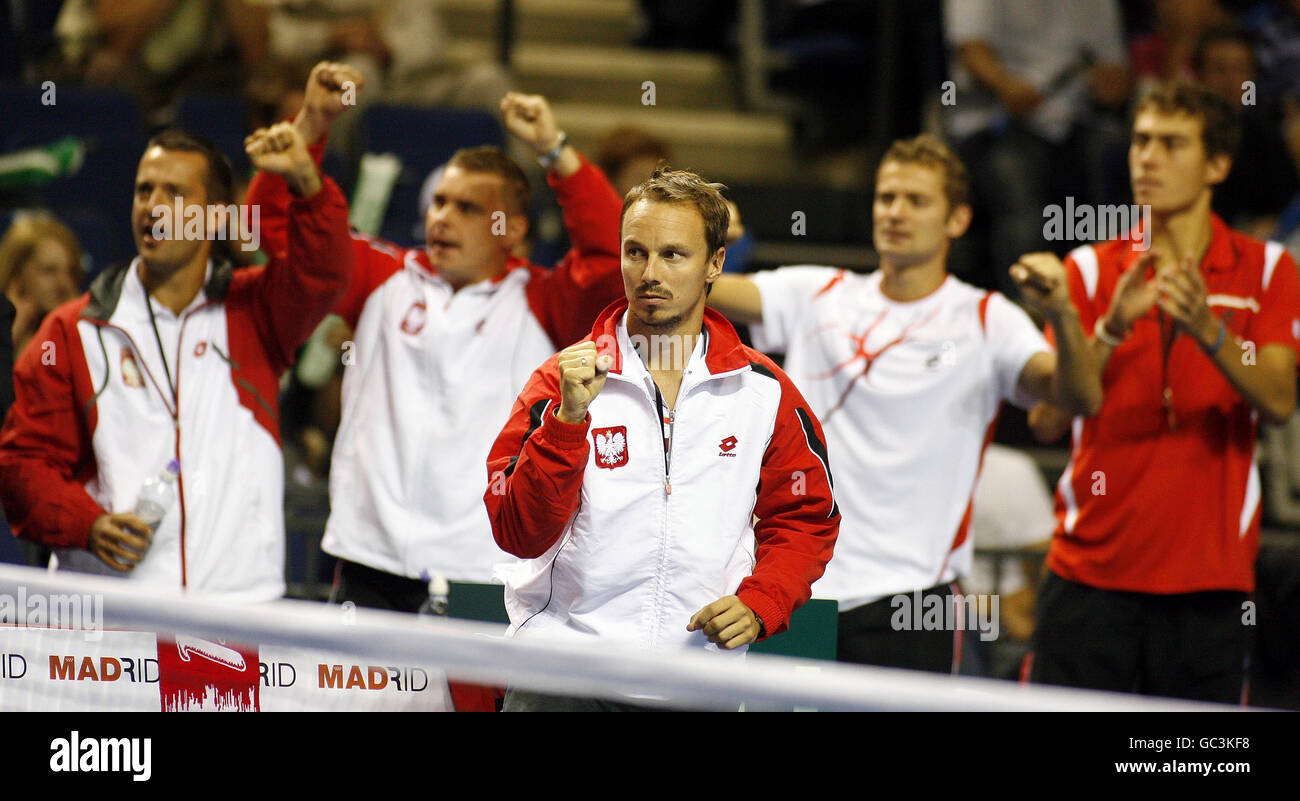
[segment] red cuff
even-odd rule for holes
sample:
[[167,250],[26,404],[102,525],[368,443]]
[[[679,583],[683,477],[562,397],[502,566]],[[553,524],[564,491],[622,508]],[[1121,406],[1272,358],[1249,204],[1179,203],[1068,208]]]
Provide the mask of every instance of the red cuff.
[[750,590],[738,590],[737,596],[752,612],[763,620],[765,635],[761,640],[765,640],[777,633],[784,631],[788,626],[788,621],[778,606],[764,595],[756,591]]
[[554,412],[546,414],[541,431],[548,440],[559,446],[573,447],[585,444],[587,432],[591,421],[589,412],[581,423],[568,423],[558,418],[559,405],[557,405]]

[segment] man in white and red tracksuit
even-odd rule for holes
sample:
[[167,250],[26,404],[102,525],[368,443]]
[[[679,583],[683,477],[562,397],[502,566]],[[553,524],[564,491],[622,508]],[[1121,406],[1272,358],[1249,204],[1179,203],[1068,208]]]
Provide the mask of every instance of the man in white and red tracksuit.
[[[486,147],[459,150],[439,177],[425,221],[426,247],[405,250],[356,234],[350,244],[356,256],[356,277],[336,310],[355,332],[342,388],[342,415],[334,446],[330,474],[330,515],[322,544],[325,551],[340,558],[333,601],[414,613],[429,594],[422,573],[468,582],[491,582],[496,564],[511,560],[495,546],[481,497],[485,487],[482,466],[495,435],[509,415],[512,402],[535,367],[561,347],[585,335],[599,311],[623,292],[618,267],[618,198],[602,173],[567,144],[544,97],[510,94],[501,103],[506,128],[540,154],[561,207],[573,248],[552,271],[514,255],[528,232],[529,187],[523,171],[499,149]],[[282,180],[266,175],[251,184],[248,198],[262,207],[264,239],[277,248],[279,216],[287,193]],[[322,87],[309,83],[302,111],[294,122],[309,143],[319,143],[342,106],[315,101]],[[316,76],[334,86],[348,82],[346,67]]]
[[[284,592],[283,470],[278,438],[277,377],[292,363],[296,350],[346,289],[352,268],[345,200],[335,184],[319,174],[301,137],[287,124],[256,132],[246,145],[255,167],[282,175],[295,195],[289,210],[287,252],[264,266],[235,270],[212,252],[221,206],[231,210],[231,171],[223,156],[204,140],[176,130],[152,138],[137,169],[132,220],[138,255],[130,264],[101,274],[88,293],[49,314],[15,367],[16,402],[0,435],[0,500],[17,536],[51,547],[59,568],[129,575],[133,580],[240,602],[276,599]],[[154,531],[132,512],[143,484],[173,460],[179,462],[178,497]],[[174,209],[183,209],[180,220],[167,217]]]
[[[603,310],[589,337],[552,357],[533,373],[488,458],[489,487],[484,496],[497,544],[522,559],[505,584],[511,636],[551,641],[617,643],[654,652],[684,648],[743,649],[753,641],[783,631],[830,559],[839,524],[822,431],[802,396],[775,363],[741,344],[735,329],[719,314],[704,307],[707,289],[722,271],[728,214],[719,186],[686,171],[657,170],[652,178],[630,192],[623,206],[621,260],[626,297]],[[537,694],[513,688],[507,692],[505,711],[621,709],[625,703]]]

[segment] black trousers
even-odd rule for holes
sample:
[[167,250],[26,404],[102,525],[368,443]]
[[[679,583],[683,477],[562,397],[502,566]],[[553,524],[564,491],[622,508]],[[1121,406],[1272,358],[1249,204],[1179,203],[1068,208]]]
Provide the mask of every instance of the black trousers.
[[[900,628],[896,625],[898,606],[892,596],[840,613],[838,617],[837,661],[945,673],[957,673],[960,665],[960,644],[965,627],[955,630],[950,629],[924,630],[914,626]],[[955,585],[937,585],[921,591],[922,604],[935,603],[928,598],[935,597],[945,611],[954,604],[954,596],[958,591]],[[922,609],[911,610],[913,620],[920,620]],[[910,593],[900,594],[912,605],[914,596]]]
[[595,698],[552,695],[508,688],[506,694],[502,711],[507,712],[658,712],[677,711],[670,708],[638,705],[611,701]]
[[382,609],[415,613],[428,597],[427,584],[422,581],[392,574],[340,558],[336,569],[335,580],[330,599],[332,603],[350,602],[359,607]]
[[1168,595],[1104,590],[1069,581],[1049,571],[1038,600],[1038,616],[1027,674],[1030,682],[1237,704],[1243,699],[1252,629],[1245,616],[1246,593],[1235,591],[1215,591]]

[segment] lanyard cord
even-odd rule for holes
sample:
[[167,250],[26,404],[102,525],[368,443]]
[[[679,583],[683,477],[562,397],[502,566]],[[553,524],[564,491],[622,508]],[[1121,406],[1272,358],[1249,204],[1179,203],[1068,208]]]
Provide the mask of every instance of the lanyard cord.
[[162,362],[169,390],[172,396],[174,413],[178,414],[177,389],[171,376],[165,351],[160,335],[148,291],[141,282],[142,290],[145,296],[146,305],[149,311],[151,324]]

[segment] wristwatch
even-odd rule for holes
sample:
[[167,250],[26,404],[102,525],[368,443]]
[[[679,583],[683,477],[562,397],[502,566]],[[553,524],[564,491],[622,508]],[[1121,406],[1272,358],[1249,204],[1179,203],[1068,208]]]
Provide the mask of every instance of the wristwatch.
[[547,170],[551,169],[558,160],[563,149],[567,144],[567,135],[564,131],[559,131],[557,144],[548,152],[538,157],[538,161],[541,166]]
[[755,613],[754,617],[759,626],[759,633],[755,640],[760,639],[766,636],[766,630],[764,622],[761,617]]

